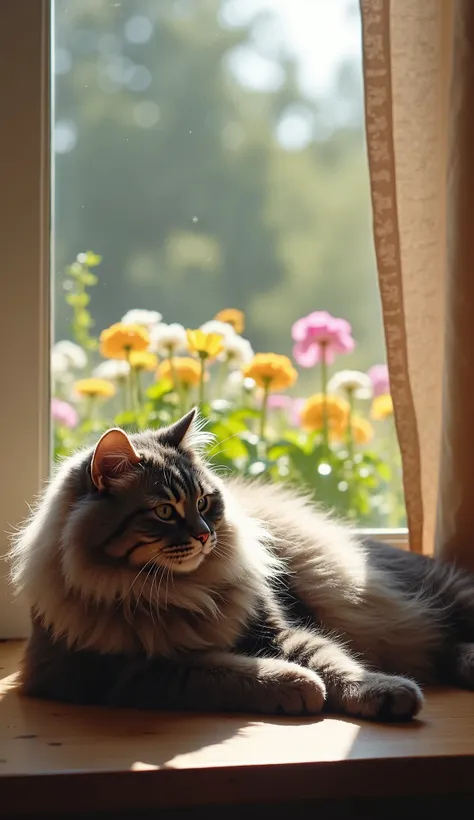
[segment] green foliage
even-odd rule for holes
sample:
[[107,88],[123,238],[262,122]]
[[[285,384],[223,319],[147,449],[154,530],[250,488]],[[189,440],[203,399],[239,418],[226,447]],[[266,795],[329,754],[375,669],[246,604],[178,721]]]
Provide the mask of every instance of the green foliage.
[[[88,243],[104,257],[100,288],[95,289],[93,314],[98,327],[108,326],[132,305],[155,308],[172,320],[194,328],[223,306],[233,305],[246,311],[249,335],[257,349],[291,353],[287,327],[302,314],[323,307],[350,320],[360,343],[346,366],[365,368],[381,358],[383,339],[372,242],[370,196],[364,136],[361,64],[355,59],[342,66],[327,94],[310,95],[300,87],[298,55],[290,56],[284,48],[272,55],[281,81],[260,91],[246,85],[231,67],[238,53],[258,54],[257,34],[271,42],[273,20],[270,11],[238,26],[225,23],[228,0],[129,0],[125,3],[56,1],[56,47],[70,56],[72,69],[55,77],[55,112],[58,121],[75,123],[78,139],[72,151],[56,155],[55,256],[59,272]],[[277,139],[279,125],[296,112],[313,125],[307,146],[290,150]],[[154,30],[149,40],[138,45],[125,38],[125,24],[134,14],[149,18]],[[68,337],[70,320],[56,288],[56,338]],[[150,82],[144,90],[133,90],[132,72],[148,70]],[[139,124],[141,107],[154,109],[158,120],[149,128]]]
[[72,319],[71,330],[76,342],[86,351],[97,349],[97,340],[90,335],[90,331],[94,324],[88,307],[90,303],[90,296],[87,289],[94,286],[98,283],[98,276],[90,270],[101,263],[101,257],[91,251],[86,252],[78,254],[75,262],[66,267],[63,286],[66,292],[65,299],[66,304],[72,309]]

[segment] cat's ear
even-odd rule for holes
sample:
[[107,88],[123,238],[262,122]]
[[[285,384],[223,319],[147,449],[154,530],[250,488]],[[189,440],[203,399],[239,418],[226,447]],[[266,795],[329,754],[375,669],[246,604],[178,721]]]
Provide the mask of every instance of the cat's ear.
[[198,410],[196,407],[168,428],[160,431],[160,438],[162,442],[176,448],[191,450],[198,453],[205,449],[206,445],[214,441],[214,436],[203,429],[207,422],[199,416]]
[[141,460],[132,443],[124,431],[118,428],[111,428],[102,435],[96,446],[92,457],[91,468],[91,479],[98,490],[106,489],[115,480],[121,479],[125,475],[132,471]]
[[176,422],[168,427],[164,430],[160,431],[162,440],[168,445],[177,448],[190,446],[193,429],[197,419],[197,407],[193,409]]

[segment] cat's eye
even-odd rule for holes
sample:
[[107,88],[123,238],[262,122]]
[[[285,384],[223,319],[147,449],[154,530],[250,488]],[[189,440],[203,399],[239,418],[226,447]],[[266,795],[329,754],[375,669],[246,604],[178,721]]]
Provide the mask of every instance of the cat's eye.
[[160,503],[155,508],[155,512],[158,518],[163,521],[168,521],[172,519],[174,514],[174,509],[172,505],[167,503]]
[[198,500],[197,504],[197,508],[200,513],[204,513],[205,512],[209,509],[210,503],[210,497],[208,496],[203,496]]

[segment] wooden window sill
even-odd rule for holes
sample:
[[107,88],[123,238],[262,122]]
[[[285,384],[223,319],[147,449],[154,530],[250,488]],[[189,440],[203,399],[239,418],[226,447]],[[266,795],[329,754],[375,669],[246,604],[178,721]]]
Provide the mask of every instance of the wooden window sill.
[[430,691],[420,719],[408,725],[380,725],[324,716],[320,720],[146,713],[80,707],[22,698],[15,689],[15,674],[23,644],[15,641],[0,644],[0,816],[25,813],[81,812],[129,810],[135,812],[152,808],[225,804],[252,804],[316,799],[375,798],[385,795],[400,796],[463,794],[474,791],[474,694],[446,689]]

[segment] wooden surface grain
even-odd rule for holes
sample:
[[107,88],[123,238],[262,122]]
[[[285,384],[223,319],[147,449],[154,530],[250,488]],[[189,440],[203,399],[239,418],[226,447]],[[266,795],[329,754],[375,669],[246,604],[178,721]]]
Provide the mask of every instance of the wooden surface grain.
[[0,817],[12,810],[62,812],[72,802],[77,811],[132,809],[241,802],[246,803],[368,796],[466,793],[474,788],[474,693],[446,689],[428,692],[426,705],[418,720],[406,725],[379,725],[326,716],[320,719],[257,718],[253,716],[161,714],[79,707],[24,698],[16,692],[15,675],[23,643],[7,642],[0,645]]

